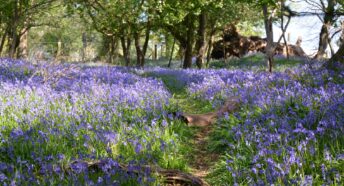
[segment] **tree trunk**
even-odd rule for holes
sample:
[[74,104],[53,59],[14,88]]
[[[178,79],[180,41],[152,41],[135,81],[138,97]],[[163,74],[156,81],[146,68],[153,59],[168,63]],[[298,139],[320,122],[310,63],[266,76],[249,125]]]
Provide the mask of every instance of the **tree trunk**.
[[281,7],[281,18],[280,16],[281,22],[281,28],[282,34],[279,39],[277,43],[279,44],[282,38],[283,38],[286,51],[287,60],[288,58],[289,60],[289,50],[288,43],[285,36],[285,33],[287,29],[290,22],[291,18],[290,14],[288,14],[288,19],[286,24],[284,27],[284,13],[283,15],[284,9],[284,0],[282,0],[281,3],[282,4]]
[[14,58],[16,53],[17,46],[19,45],[17,29],[18,21],[19,17],[18,12],[18,0],[15,0],[14,3],[14,8],[12,21],[12,26],[10,30],[10,39],[11,39],[9,44],[10,44],[9,56],[10,58]]
[[5,41],[7,37],[7,29],[6,29],[1,39],[0,46],[0,58],[2,55],[1,56],[3,49],[5,42]]
[[340,46],[344,45],[344,21],[342,21],[341,24],[341,35],[339,40]]
[[186,20],[187,18],[186,23],[187,23],[186,26],[188,26],[187,33],[187,39],[185,49],[185,54],[184,58],[183,67],[184,69],[189,68],[191,68],[192,64],[193,47],[194,41],[194,22],[193,18],[195,17],[191,13],[187,15]]
[[62,42],[59,40],[57,43],[57,50],[55,58],[56,61],[59,61],[61,59],[62,49]]
[[214,37],[212,36],[211,35],[208,42],[207,55],[206,67],[208,67],[211,59],[211,54],[213,42]]
[[125,66],[129,66],[130,62],[130,53],[131,39],[129,37],[125,38],[126,37],[121,37],[121,41],[123,52],[123,56],[125,60]]
[[329,30],[334,21],[334,8],[336,4],[336,0],[328,0],[328,4],[326,8],[326,10],[324,6],[325,11],[324,20],[319,37],[319,44],[317,53],[315,57],[313,58],[320,60],[324,58],[326,53],[326,50],[329,43]]
[[204,63],[204,56],[206,49],[206,37],[205,39],[206,33],[206,14],[203,10],[199,16],[199,26],[197,36],[196,49],[198,53],[196,60],[197,67],[200,69],[203,67]]
[[110,39],[110,44],[109,42],[110,47],[108,48],[110,48],[109,55],[109,63],[111,64],[115,63],[115,60],[117,55],[116,54],[118,53],[116,53],[118,41],[116,40],[115,36],[111,36]]
[[213,124],[216,120],[218,118],[222,117],[227,113],[232,113],[239,108],[241,101],[242,100],[238,97],[230,97],[225,101],[224,105],[217,109],[216,111],[208,113],[202,114],[192,114],[182,113],[180,118],[190,126],[200,126],[202,127],[207,126]]
[[335,63],[338,62],[342,64],[344,67],[344,44],[342,44],[338,50],[324,65],[324,67],[331,69],[334,69],[335,67]]
[[171,63],[173,56],[175,46],[176,40],[175,38],[174,38],[172,47],[170,56],[168,66],[169,69],[171,67]]
[[171,37],[173,36],[169,34],[165,34],[165,57],[168,58],[170,57],[171,51],[173,46],[174,38],[175,37]]
[[83,42],[82,48],[82,52],[81,50],[82,54],[82,61],[84,64],[85,60],[86,52],[87,45],[87,41],[86,34],[84,31],[82,34],[82,44]]
[[324,24],[321,29],[319,40],[319,44],[317,53],[315,57],[316,59],[320,60],[324,58],[325,58],[327,46],[328,46],[329,29],[329,25]]
[[110,51],[109,57],[112,65],[114,63],[114,59],[115,51],[117,47],[116,45],[118,44],[115,43],[115,39],[114,36],[111,36]]
[[215,25],[214,23],[211,29],[211,31],[209,37],[208,46],[207,57],[207,61],[206,66],[208,67],[209,64],[211,59],[211,53],[214,39],[215,31],[216,33]]
[[223,53],[224,62],[227,63],[227,56],[226,52],[227,54],[226,48],[225,33],[225,28],[223,31],[222,37],[223,47],[222,45]]
[[143,67],[145,64],[145,57],[147,52],[148,44],[150,39],[150,35],[151,27],[149,16],[148,19],[148,20],[146,28],[145,39],[142,50],[142,59],[141,64],[142,62],[141,66]]
[[137,65],[138,67],[142,67],[143,65],[143,51],[141,49],[140,43],[140,39],[139,32],[138,32],[134,34],[135,44],[136,51]]
[[154,60],[158,60],[158,51],[157,53],[158,49],[158,45],[156,43],[154,46]]
[[11,58],[15,58],[16,56],[16,52],[20,42],[19,41],[18,34],[14,31],[12,31],[11,35],[12,35],[10,39],[9,56]]
[[14,58],[16,52],[17,46],[16,48],[17,42],[17,36],[18,38],[17,31],[17,24],[18,14],[17,1],[13,2],[15,3],[14,10],[13,21],[10,33],[10,41],[9,43],[10,47],[9,52],[9,56],[10,58]]
[[272,72],[272,68],[274,61],[273,62],[274,53],[275,47],[274,49],[273,38],[273,33],[272,24],[273,12],[270,14],[268,10],[268,8],[266,4],[264,4],[263,7],[264,20],[265,28],[267,39],[266,54],[268,69],[269,72]]

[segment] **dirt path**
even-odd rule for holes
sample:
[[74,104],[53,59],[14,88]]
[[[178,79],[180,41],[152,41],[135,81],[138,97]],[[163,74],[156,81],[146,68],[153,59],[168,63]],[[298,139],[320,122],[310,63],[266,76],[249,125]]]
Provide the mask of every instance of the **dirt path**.
[[193,143],[193,147],[194,151],[190,164],[191,168],[192,168],[191,173],[196,176],[203,179],[208,175],[211,170],[211,168],[218,159],[220,155],[209,151],[208,146],[208,139],[213,127],[212,125],[208,125],[210,126],[200,127],[198,132],[195,136]]
[[211,172],[211,169],[218,160],[219,158],[219,154],[209,151],[209,137],[216,123],[216,118],[221,117],[226,113],[230,113],[235,111],[239,106],[241,100],[237,97],[229,97],[221,107],[212,112],[201,114],[182,114],[189,126],[198,126],[198,131],[195,136],[192,142],[193,153],[190,159],[190,165],[192,169],[191,173],[196,176],[203,179]]

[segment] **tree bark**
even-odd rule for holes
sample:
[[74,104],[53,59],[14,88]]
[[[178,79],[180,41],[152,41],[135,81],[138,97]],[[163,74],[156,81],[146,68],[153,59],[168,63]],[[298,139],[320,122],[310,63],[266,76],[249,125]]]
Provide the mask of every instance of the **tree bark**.
[[226,52],[227,54],[226,48],[225,33],[225,28],[223,31],[222,37],[223,47],[222,45],[223,49],[222,47],[223,51],[224,62],[227,63],[227,56]]
[[171,64],[173,56],[175,46],[176,40],[175,38],[174,38],[172,47],[170,56],[168,66],[169,69],[171,66]]
[[5,41],[7,37],[7,33],[8,35],[7,30],[8,29],[6,29],[1,39],[0,46],[0,56],[3,56],[1,55],[3,50],[3,49],[5,42]]
[[[162,168],[157,166],[147,165],[140,165],[140,169],[130,169],[128,165],[120,163],[119,162],[117,169],[121,171],[123,171],[129,174],[140,175],[144,176],[146,175],[146,171],[149,170],[153,173],[157,174],[160,179],[164,180],[164,185],[177,185],[200,186],[209,186],[209,184],[205,181],[203,179],[191,174],[182,172],[183,171],[175,170],[164,169]],[[72,167],[74,163],[75,164],[79,164],[81,163],[87,166],[87,170],[90,171],[100,171],[106,162],[101,161],[89,162],[81,160],[75,160],[64,169],[64,171],[68,174],[72,173],[73,171]]]
[[[60,38],[57,43],[57,49],[56,53],[55,60],[58,61],[61,59],[62,49],[62,41],[61,43]],[[84,58],[83,57],[82,62],[84,62]]]
[[211,35],[208,42],[207,55],[206,67],[208,67],[211,59],[211,53],[213,46],[212,48],[213,42],[214,37],[212,36]]
[[148,45],[150,38],[150,33],[151,29],[150,25],[150,21],[148,20],[146,31],[145,36],[145,40],[143,45],[142,54],[142,62],[141,66],[143,67],[145,64],[145,58],[147,51]]
[[[87,41],[86,34],[84,31],[82,34],[82,45],[83,43],[82,48],[82,61],[84,64],[85,60],[86,52],[87,45]],[[112,42],[112,37],[111,40]]]
[[136,32],[134,36],[135,42],[136,54],[137,62],[137,66],[139,67],[143,67],[143,51],[141,49],[140,43],[140,39],[139,32],[137,32],[137,34]]
[[116,36],[112,36],[110,37],[109,50],[110,50],[109,53],[109,63],[111,64],[115,62],[114,60],[116,59],[116,54],[118,53],[116,53],[118,42],[115,37]]
[[187,23],[186,26],[188,26],[187,33],[187,39],[185,49],[185,54],[184,58],[183,67],[184,69],[189,68],[191,68],[192,64],[193,47],[194,41],[194,24],[193,20],[194,18],[193,14],[189,13],[186,18],[187,19],[186,22]]
[[268,69],[268,70],[271,74],[274,61],[273,56],[274,58],[274,52],[275,48],[273,42],[273,37],[272,20],[274,12],[273,12],[270,14],[268,10],[268,6],[265,4],[264,3],[263,8],[264,20],[265,28],[267,39],[266,54]]
[[209,37],[208,44],[207,59],[206,66],[208,67],[209,64],[211,59],[211,53],[214,39],[215,31],[216,33],[215,24],[213,24],[211,30]]
[[10,30],[10,45],[9,56],[10,58],[14,58],[16,53],[17,46],[19,45],[17,29],[18,25],[19,18],[18,9],[18,0],[15,0],[14,3],[14,8],[12,21],[12,26]]
[[240,105],[241,101],[242,100],[238,97],[230,97],[225,101],[224,105],[217,109],[216,111],[203,114],[190,114],[182,113],[180,118],[190,126],[200,126],[202,127],[207,126],[213,124],[216,120],[217,118],[222,117],[227,113],[231,113],[238,109]]
[[130,51],[131,41],[130,37],[126,37],[122,36],[121,38],[121,42],[123,51],[123,56],[125,60],[125,66],[129,66],[130,62],[131,62],[130,57]]
[[196,60],[197,67],[200,69],[203,67],[204,63],[204,57],[206,49],[206,37],[205,39],[206,33],[206,14],[203,10],[199,16],[199,26],[197,36],[196,49],[198,53]]
[[289,59],[289,50],[288,43],[285,36],[285,33],[290,22],[291,18],[290,14],[287,15],[288,19],[286,24],[284,27],[284,0],[282,0],[281,3],[281,18],[280,16],[281,22],[281,28],[282,34],[279,39],[277,43],[280,43],[281,39],[283,38],[286,51],[287,59]]
[[331,69],[335,68],[335,65],[333,65],[337,62],[341,63],[344,67],[344,44],[342,44],[338,50],[324,65],[324,67]]
[[334,16],[335,18],[334,12],[334,8],[336,4],[336,0],[328,0],[328,4],[327,7],[323,7],[325,10],[324,20],[323,23],[319,37],[319,41],[318,50],[316,55],[314,58],[319,60],[324,59],[326,52],[327,47],[329,43],[329,30],[334,21]]

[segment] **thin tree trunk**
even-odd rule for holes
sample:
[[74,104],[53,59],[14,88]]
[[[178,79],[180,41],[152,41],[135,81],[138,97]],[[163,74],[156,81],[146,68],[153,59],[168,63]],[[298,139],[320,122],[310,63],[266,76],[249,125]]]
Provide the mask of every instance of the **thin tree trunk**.
[[[325,10],[324,20],[319,37],[319,42],[318,51],[315,57],[315,59],[321,60],[322,59],[325,57],[327,47],[329,43],[329,30],[334,21],[334,8],[336,4],[336,0],[328,0],[328,4],[327,7],[323,7]],[[323,6],[325,6],[324,4]]]
[[17,27],[18,22],[17,24],[19,18],[18,17],[18,0],[15,0],[14,3],[15,3],[13,15],[13,21],[11,29],[11,39],[10,44],[9,57],[14,59],[16,51],[17,47],[18,40]]
[[7,29],[6,29],[1,39],[0,46],[0,56],[2,56],[1,53],[2,53],[6,38],[7,38]]
[[216,33],[215,24],[214,26],[213,24],[212,29],[210,33],[208,44],[207,59],[206,65],[208,68],[211,58],[211,53],[213,45],[214,37],[215,31]]
[[340,46],[343,45],[344,45],[344,21],[342,21],[341,24],[341,35],[339,40],[340,42]]
[[[87,41],[86,34],[84,31],[82,34],[82,45],[83,43],[82,48],[82,61],[84,64],[85,60],[85,56],[87,45]],[[112,42],[112,39],[111,40]]]
[[227,63],[226,47],[225,34],[225,30],[223,30],[223,35],[222,39],[223,45],[223,52],[224,62]]
[[272,24],[272,20],[274,12],[270,13],[272,14],[269,13],[267,5],[266,4],[262,6],[264,7],[263,8],[264,20],[265,28],[267,39],[266,54],[268,69],[268,70],[271,74],[272,70],[272,68],[274,61],[273,57],[275,48],[273,42],[273,35]]
[[213,36],[211,36],[208,42],[207,55],[206,67],[208,67],[211,59],[211,53],[213,46],[212,48],[213,42]]
[[175,38],[174,38],[172,47],[169,60],[168,67],[169,69],[171,66],[171,64],[173,56],[175,46],[176,40]]
[[[55,58],[56,62],[60,60],[61,59],[62,47],[62,42],[59,40],[58,39],[57,46],[57,50]],[[83,60],[82,62],[84,62]]]
[[125,66],[129,66],[130,62],[130,53],[131,39],[129,37],[125,38],[126,37],[121,37],[121,41],[123,52],[123,56],[125,60]]
[[193,14],[189,13],[186,18],[187,20],[186,22],[188,27],[187,32],[187,38],[185,50],[185,53],[183,67],[184,69],[189,68],[191,68],[192,64],[193,47],[194,41],[194,25],[193,21],[194,17]]
[[290,22],[291,17],[290,16],[289,14],[288,19],[286,24],[284,27],[284,14],[283,16],[284,8],[284,0],[282,0],[281,3],[282,4],[281,7],[281,28],[282,34],[279,39],[277,43],[281,43],[280,42],[283,37],[284,43],[286,50],[287,59],[289,59],[289,49],[287,41],[285,37],[285,33],[288,26]]
[[337,62],[342,63],[340,64],[344,65],[344,44],[342,44],[338,50],[324,65],[326,68],[332,68],[334,67],[334,63]]
[[110,47],[109,56],[109,61],[112,65],[114,62],[116,61],[114,61],[116,57],[115,55],[117,48],[117,41],[115,40],[115,36],[111,36],[110,43],[109,42]]
[[142,57],[143,61],[141,62],[143,62],[142,66],[144,66],[146,53],[147,52],[148,44],[150,39],[151,23],[149,17],[148,18],[148,19],[146,27],[145,40],[143,46],[142,52],[143,56]]
[[196,49],[198,53],[196,60],[197,67],[200,69],[203,67],[204,63],[204,56],[206,49],[206,37],[205,39],[206,31],[206,14],[203,10],[199,16],[199,27],[197,37]]
[[136,51],[137,65],[138,67],[142,67],[143,63],[143,53],[142,55],[143,51],[141,50],[140,41],[140,37],[138,32],[134,34],[135,45]]
[[180,67],[184,66],[183,65],[183,62],[185,54],[185,52],[186,44],[181,42],[180,40],[178,55],[179,53],[180,60],[180,64],[181,62]]

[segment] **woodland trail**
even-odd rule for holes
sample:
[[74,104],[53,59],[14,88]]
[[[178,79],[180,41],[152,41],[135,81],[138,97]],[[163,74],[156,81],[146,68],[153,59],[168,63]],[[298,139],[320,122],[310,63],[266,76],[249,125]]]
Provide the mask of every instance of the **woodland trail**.
[[214,111],[202,114],[182,114],[184,121],[190,126],[197,126],[197,131],[193,138],[191,143],[192,145],[192,153],[188,159],[190,159],[189,164],[191,168],[191,174],[203,180],[204,181],[209,173],[210,173],[212,168],[218,160],[221,155],[210,150],[209,145],[210,140],[209,138],[216,123],[216,119],[223,116],[226,113],[230,113],[235,111],[239,106],[240,102],[240,98],[236,97],[229,97],[221,107]]
[[211,124],[210,126],[200,127],[199,130],[195,136],[193,142],[192,141],[193,147],[193,153],[191,159],[192,160],[190,163],[191,169],[191,173],[196,176],[202,179],[205,179],[208,174],[210,173],[211,169],[211,168],[217,161],[219,157],[219,154],[212,152],[208,149],[208,144],[209,136],[212,131],[213,127]]

